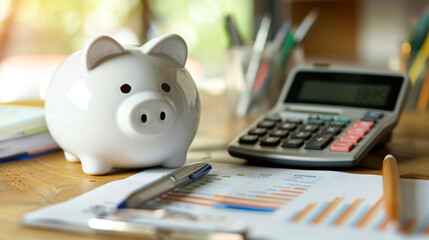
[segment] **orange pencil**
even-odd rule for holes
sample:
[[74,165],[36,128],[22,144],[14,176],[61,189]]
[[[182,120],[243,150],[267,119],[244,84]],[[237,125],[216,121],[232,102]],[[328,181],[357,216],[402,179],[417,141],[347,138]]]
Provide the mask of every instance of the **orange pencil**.
[[402,201],[400,185],[400,181],[399,177],[397,164],[396,160],[394,156],[390,154],[387,154],[383,162],[382,170],[383,180],[383,184],[384,198],[386,210],[386,219],[390,228],[399,229],[399,223],[401,215],[401,210]]

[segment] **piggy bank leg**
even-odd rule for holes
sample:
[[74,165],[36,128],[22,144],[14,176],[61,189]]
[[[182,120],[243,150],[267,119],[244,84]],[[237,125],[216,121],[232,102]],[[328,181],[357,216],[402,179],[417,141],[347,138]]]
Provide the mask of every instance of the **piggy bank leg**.
[[64,151],[64,154],[67,161],[72,162],[79,162],[80,160],[74,155],[68,152]]
[[162,166],[168,168],[177,168],[183,166],[186,160],[186,152],[184,153],[178,153],[174,155],[171,159],[165,162]]
[[110,163],[100,159],[89,156],[84,156],[86,155],[82,156],[79,156],[80,160],[81,160],[83,172],[90,175],[100,175],[108,173],[112,168],[112,166]]

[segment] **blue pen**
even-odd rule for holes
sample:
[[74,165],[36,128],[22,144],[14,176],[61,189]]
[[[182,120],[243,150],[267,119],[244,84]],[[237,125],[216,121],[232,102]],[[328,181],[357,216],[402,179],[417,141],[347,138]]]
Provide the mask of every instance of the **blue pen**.
[[194,163],[185,166],[150,183],[138,189],[130,195],[117,206],[118,209],[125,208],[136,208],[144,202],[162,194],[177,187],[184,185],[197,179],[209,172],[212,168],[210,164],[206,163]]

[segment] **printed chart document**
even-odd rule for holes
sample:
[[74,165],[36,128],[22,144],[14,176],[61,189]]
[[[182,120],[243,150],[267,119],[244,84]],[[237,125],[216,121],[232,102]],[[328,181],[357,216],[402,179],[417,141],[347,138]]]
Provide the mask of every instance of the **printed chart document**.
[[[398,238],[427,238],[429,234],[429,181],[405,179],[401,179],[404,207],[400,234],[386,229],[385,214],[381,176],[343,173],[330,171],[312,171],[243,166],[242,165],[220,164],[213,164],[213,170],[197,181],[169,192],[144,204],[141,208],[152,209],[161,208],[174,213],[185,213],[189,215],[203,215],[245,221],[248,225],[250,239],[305,239],[317,236],[318,239],[384,239],[393,237]],[[173,170],[159,169],[152,169],[141,172],[126,179],[109,183],[71,200],[28,213],[23,218],[23,225],[89,232],[88,220],[100,213],[114,210],[117,204],[137,188]]]

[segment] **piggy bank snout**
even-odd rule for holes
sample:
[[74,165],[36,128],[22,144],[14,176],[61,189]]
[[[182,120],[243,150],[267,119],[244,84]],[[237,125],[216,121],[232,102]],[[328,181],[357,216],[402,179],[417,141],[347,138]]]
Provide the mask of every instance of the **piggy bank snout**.
[[153,136],[162,134],[168,132],[174,123],[176,118],[176,112],[172,103],[159,93],[151,92],[142,92],[129,97],[120,105],[118,112],[117,119],[119,127],[123,132],[131,137],[137,138],[149,135]]

